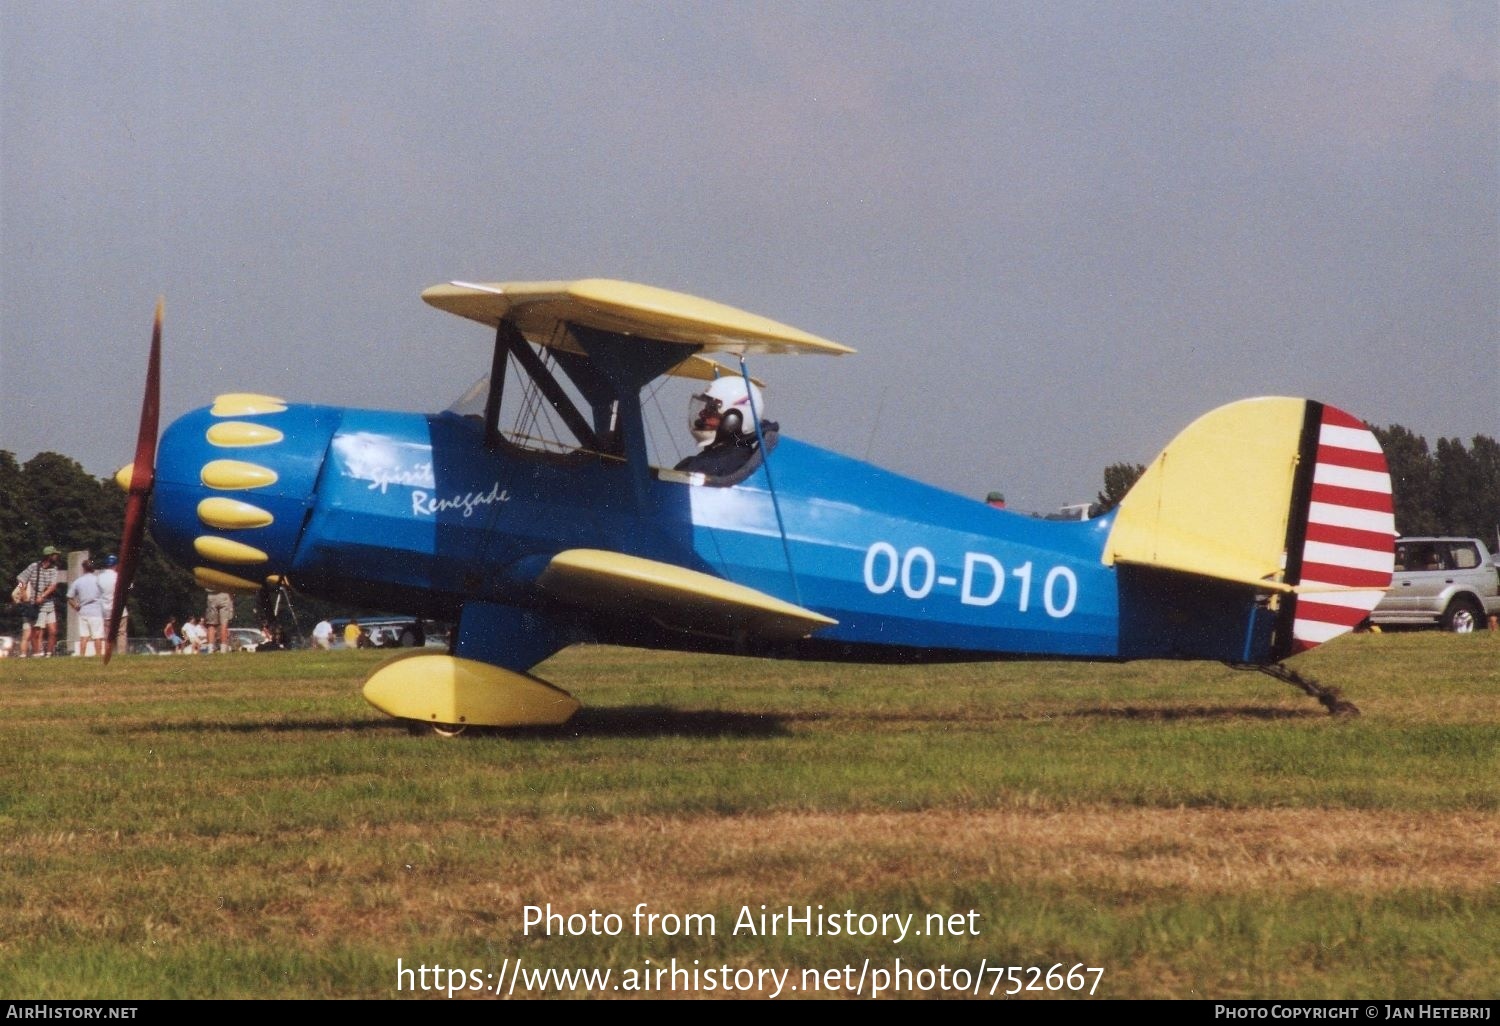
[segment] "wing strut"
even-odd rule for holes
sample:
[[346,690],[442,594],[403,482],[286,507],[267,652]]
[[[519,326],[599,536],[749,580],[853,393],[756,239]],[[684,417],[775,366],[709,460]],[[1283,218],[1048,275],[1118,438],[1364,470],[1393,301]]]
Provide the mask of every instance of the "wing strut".
[[[594,430],[537,355],[516,326],[508,320],[502,320],[497,330],[497,352],[502,341],[521,366],[537,385],[555,410],[586,450],[600,451],[601,444]],[[492,378],[491,394],[494,398],[498,418],[498,391]]]
[[500,437],[499,419],[508,362],[508,349],[505,339],[505,322],[502,321],[497,330],[484,416],[484,430],[485,444],[488,449],[493,450],[499,447]]
[[746,393],[750,403],[752,417],[757,439],[757,449],[762,455],[762,464],[764,468],[776,518],[784,555],[796,603],[799,607],[802,603],[798,582],[790,552],[787,536],[772,473],[770,454],[766,447],[759,412],[755,405],[754,390],[749,387],[751,381],[743,354],[739,359],[741,374],[746,383]]

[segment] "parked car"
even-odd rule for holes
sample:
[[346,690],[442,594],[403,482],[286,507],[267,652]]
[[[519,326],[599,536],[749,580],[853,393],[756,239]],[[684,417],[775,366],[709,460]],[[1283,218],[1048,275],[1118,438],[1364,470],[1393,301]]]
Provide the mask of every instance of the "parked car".
[[1077,503],[1062,506],[1056,513],[1046,515],[1045,519],[1052,520],[1086,520],[1098,515],[1096,503]]
[[174,647],[164,638],[133,637],[128,640],[127,651],[129,655],[171,655],[176,653]]
[[1395,574],[1384,598],[1371,613],[1370,622],[1376,625],[1437,626],[1456,633],[1469,633],[1485,625],[1489,617],[1500,615],[1500,563],[1478,538],[1413,536],[1398,539],[1395,545]]
[[232,627],[229,629],[230,645],[231,651],[244,651],[255,652],[265,637],[259,629],[249,628],[238,628]]

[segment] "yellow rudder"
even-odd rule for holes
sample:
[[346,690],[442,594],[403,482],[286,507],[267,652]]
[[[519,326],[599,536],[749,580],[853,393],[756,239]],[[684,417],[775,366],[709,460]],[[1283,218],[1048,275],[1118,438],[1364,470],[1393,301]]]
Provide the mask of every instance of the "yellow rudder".
[[1102,556],[1105,564],[1130,563],[1203,575],[1277,591],[1288,590],[1282,579],[1293,493],[1308,404],[1303,398],[1268,397],[1243,400],[1217,408],[1190,424],[1157,456],[1122,501]]

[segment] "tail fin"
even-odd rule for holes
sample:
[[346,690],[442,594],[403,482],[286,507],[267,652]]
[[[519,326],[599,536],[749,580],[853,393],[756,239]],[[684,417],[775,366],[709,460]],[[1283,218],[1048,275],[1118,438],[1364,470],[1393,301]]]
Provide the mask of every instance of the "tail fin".
[[1389,473],[1377,439],[1364,424],[1341,410],[1308,400],[1276,397],[1244,400],[1221,407],[1196,420],[1164,449],[1123,500],[1105,548],[1104,562],[1197,576],[1244,587],[1252,597],[1258,593],[1275,626],[1268,632],[1257,627],[1257,611],[1249,610],[1241,652],[1227,657],[1242,661],[1276,661],[1324,642],[1359,625],[1379,601],[1392,576],[1394,531]]

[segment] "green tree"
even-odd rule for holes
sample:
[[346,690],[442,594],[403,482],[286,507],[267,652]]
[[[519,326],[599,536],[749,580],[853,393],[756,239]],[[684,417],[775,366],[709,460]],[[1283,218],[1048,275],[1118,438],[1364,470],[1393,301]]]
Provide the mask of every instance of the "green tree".
[[1477,469],[1479,493],[1479,521],[1474,525],[1474,533],[1488,542],[1492,550],[1500,550],[1500,442],[1488,436],[1478,435],[1473,438],[1470,452]]
[[1384,451],[1391,478],[1396,527],[1399,532],[1407,536],[1439,533],[1438,497],[1435,466],[1424,438],[1399,425],[1393,425],[1388,428],[1371,428]]
[[12,453],[0,450],[0,571],[10,580],[33,559],[44,544],[40,530],[33,517],[27,497],[22,470]]
[[1483,490],[1479,466],[1459,439],[1440,438],[1436,444],[1435,461],[1436,493],[1438,520],[1442,533],[1470,536],[1479,534],[1486,516],[1481,507]]
[[1115,463],[1104,469],[1104,490],[1097,495],[1098,512],[1094,515],[1101,515],[1117,506],[1146,469],[1144,465],[1136,463]]
[[111,516],[101,481],[88,474],[76,461],[56,453],[44,452],[27,461],[23,468],[23,484],[30,508],[45,532],[45,543],[55,545],[66,551],[85,550],[98,554],[111,551],[119,532],[119,520]]

